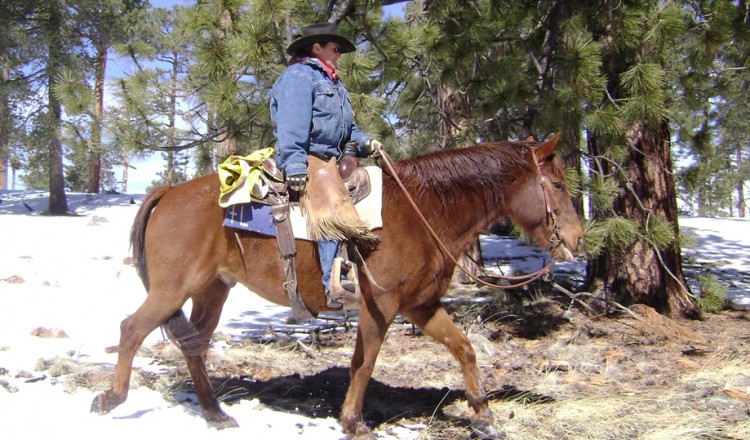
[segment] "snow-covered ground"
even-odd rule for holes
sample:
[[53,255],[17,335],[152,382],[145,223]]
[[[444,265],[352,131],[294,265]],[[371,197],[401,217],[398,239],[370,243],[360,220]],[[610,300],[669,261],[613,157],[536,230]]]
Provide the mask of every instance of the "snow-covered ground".
[[[149,438],[166,433],[171,437],[186,439],[285,438],[302,435],[309,440],[341,438],[341,427],[335,418],[314,419],[271,409],[254,400],[233,405],[225,410],[239,422],[240,428],[221,431],[207,428],[195,405],[168,403],[159,393],[143,388],[132,389],[126,402],[107,415],[90,414],[89,409],[95,393],[87,391],[66,392],[63,384],[37,370],[37,362],[65,355],[89,363],[115,364],[116,354],[105,353],[105,348],[118,345],[120,321],[140,305],[145,293],[133,267],[123,263],[129,254],[129,229],[143,195],[103,195],[68,194],[69,208],[78,216],[54,217],[39,215],[48,205],[48,193],[34,191],[20,192],[0,191],[0,310],[0,436],[5,439],[34,439],[65,435],[87,438]],[[729,296],[737,303],[750,304],[747,269],[750,264],[750,240],[747,220],[692,218],[680,218],[683,229],[692,232],[698,239],[696,245],[684,251],[706,265],[722,264],[712,268],[719,278],[730,284]],[[235,335],[262,332],[269,327],[283,328],[289,310],[270,304],[243,288],[235,287],[226,304],[218,331]],[[521,245],[515,240],[484,237],[482,241],[484,258],[503,262],[502,270],[536,270],[545,254]],[[31,334],[40,327],[65,331],[66,338],[42,338]],[[414,430],[376,432],[380,438],[417,438]],[[557,270],[573,272],[582,270],[582,263],[557,266]],[[154,331],[145,344],[162,340],[161,332]],[[136,365],[147,368],[150,359],[136,358]]]

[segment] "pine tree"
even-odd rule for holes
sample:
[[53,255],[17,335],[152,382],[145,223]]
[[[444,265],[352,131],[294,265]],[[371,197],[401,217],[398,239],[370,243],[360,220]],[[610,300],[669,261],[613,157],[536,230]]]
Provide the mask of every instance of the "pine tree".
[[39,47],[29,36],[28,23],[25,18],[33,10],[34,4],[18,0],[8,0],[0,4],[0,189],[6,189],[8,184],[8,178],[12,177],[15,185],[15,176],[9,176],[9,169],[14,175],[16,169],[21,167],[13,147],[23,129],[19,129],[23,120],[21,108],[23,97],[29,95],[28,88],[29,83],[28,72],[24,72],[26,62]]
[[588,148],[592,163],[590,168],[597,171],[599,180],[615,179],[619,187],[611,207],[592,212],[593,221],[605,226],[607,249],[589,262],[588,284],[622,303],[645,303],[664,313],[693,315],[696,311],[682,273],[681,251],[678,242],[677,210],[670,145],[668,80],[668,55],[676,40],[685,32],[685,23],[681,8],[676,3],[628,2],[608,2],[590,17],[593,33],[603,45],[603,64],[607,81],[607,100],[602,102],[597,117],[592,119]]
[[[587,185],[591,200],[589,286],[623,303],[645,302],[666,313],[693,314],[695,309],[683,278],[677,234],[677,213],[670,147],[669,109],[675,104],[670,100],[672,49],[686,30],[685,9],[673,2],[586,2],[574,6],[561,2],[499,4],[492,1],[455,2],[437,1],[419,3],[419,15],[411,19],[413,34],[423,36],[423,51],[413,59],[417,80],[407,82],[402,97],[403,119],[417,120],[432,133],[440,132],[440,118],[453,115],[452,123],[466,139],[542,138],[555,131],[562,131],[565,161],[573,170],[569,180]],[[440,102],[452,102],[441,96],[440,90],[448,91],[459,111],[447,112]],[[581,151],[586,155],[589,178],[580,169]],[[407,103],[420,104],[411,109]]]
[[692,32],[686,34],[679,47],[681,56],[673,59],[681,68],[675,70],[675,82],[679,85],[680,99],[675,107],[677,140],[676,144],[685,164],[677,171],[681,192],[680,197],[687,209],[700,215],[732,215],[736,208],[738,215],[744,215],[744,183],[748,180],[743,164],[748,152],[748,138],[744,116],[749,98],[750,73],[747,66],[750,49],[750,12],[747,2],[713,1],[690,6]]
[[65,45],[63,39],[67,29],[63,29],[64,19],[63,15],[64,11],[63,5],[60,0],[49,0],[44,11],[46,15],[43,27],[43,33],[48,45],[46,78],[47,76],[48,102],[48,123],[47,127],[49,164],[49,192],[50,190],[48,213],[52,215],[64,215],[68,213],[68,208],[64,185],[63,156],[63,147],[60,140],[60,135],[62,128],[62,106],[56,94],[51,92],[58,77],[62,71],[65,60]]
[[[77,25],[76,33],[86,40],[92,54],[93,85],[90,98],[91,102],[86,102],[86,106],[82,107],[89,117],[88,139],[85,140],[86,150],[84,157],[88,169],[86,191],[90,193],[98,193],[101,188],[102,158],[105,149],[102,137],[104,126],[104,83],[108,54],[113,43],[124,40],[126,31],[138,17],[137,10],[143,8],[144,4],[143,0],[77,0],[73,6],[75,11],[74,21]],[[56,90],[61,99],[73,100],[73,105],[79,104],[74,100],[80,95],[66,93],[68,83],[62,82]],[[106,164],[105,172],[113,164]]]
[[[31,1],[6,3],[17,32],[10,35],[9,48],[16,46],[21,48],[21,57],[15,57],[18,63],[15,67],[23,73],[18,79],[30,92],[20,104],[24,106],[23,112],[36,116],[25,126],[17,126],[16,130],[22,133],[23,139],[22,147],[28,151],[15,151],[18,157],[28,156],[38,153],[39,144],[44,143],[46,152],[44,162],[39,162],[40,156],[35,156],[36,161],[32,164],[25,164],[26,168],[32,166],[46,175],[50,193],[48,213],[52,215],[66,215],[68,211],[65,186],[63,160],[64,148],[61,139],[63,124],[62,106],[58,97],[52,90],[58,82],[65,67],[80,66],[79,62],[83,56],[81,46],[75,37],[71,20],[71,10],[69,2],[56,0],[52,1]],[[33,179],[34,172],[30,172],[27,179]]]
[[[185,180],[177,177],[175,155],[180,151],[195,145],[197,134],[179,126],[192,123],[179,108],[185,103],[181,98],[189,95],[181,82],[187,73],[188,46],[178,33],[178,17],[184,8],[178,6],[171,10],[156,8],[141,14],[141,19],[133,27],[134,34],[126,43],[114,45],[116,52],[131,61],[132,71],[128,76],[117,81],[116,92],[121,109],[116,118],[116,135],[125,148],[126,158],[154,151],[163,151],[166,159],[166,168],[159,183],[173,185]],[[128,165],[125,159],[125,170]]]

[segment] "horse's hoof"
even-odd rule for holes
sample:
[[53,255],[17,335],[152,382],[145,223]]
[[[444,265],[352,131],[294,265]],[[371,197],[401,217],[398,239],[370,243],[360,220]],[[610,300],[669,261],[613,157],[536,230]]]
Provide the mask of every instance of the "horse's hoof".
[[107,414],[116,407],[123,402],[124,402],[125,398],[116,398],[109,394],[105,392],[100,394],[94,398],[91,405],[90,412],[94,413],[103,414]]
[[367,429],[366,431],[358,432],[355,434],[349,437],[352,440],[375,440],[378,438],[377,437],[371,430]]
[[93,400],[90,408],[90,412],[93,413],[103,414],[107,412],[103,410],[103,405],[104,395],[102,394],[98,394]]
[[471,424],[471,430],[478,438],[483,439],[496,439],[501,438],[496,429],[491,424],[484,421],[476,421]]
[[222,416],[216,417],[206,418],[207,423],[209,427],[215,428],[217,430],[221,430],[229,428],[238,428],[239,426],[235,419],[230,416],[223,414]]
[[361,421],[359,421],[354,428],[349,430],[345,429],[348,434],[346,438],[348,440],[374,440],[378,437]]

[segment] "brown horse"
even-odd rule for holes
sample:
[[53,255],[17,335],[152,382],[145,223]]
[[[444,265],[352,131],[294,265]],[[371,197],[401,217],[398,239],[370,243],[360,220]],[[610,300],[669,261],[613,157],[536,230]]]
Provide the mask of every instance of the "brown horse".
[[[186,360],[204,416],[210,425],[220,428],[237,426],[236,421],[222,410],[211,386],[204,359],[232,284],[239,282],[269,301],[288,306],[283,283],[282,264],[275,239],[244,231],[231,231],[222,226],[224,211],[218,206],[219,184],[216,175],[199,178],[172,188],[160,187],[152,190],[144,200],[132,227],[131,238],[136,268],[149,294],[136,312],[122,322],[118,359],[111,388],[94,399],[91,410],[105,414],[126,400],[128,393],[133,357],[147,335],[161,325],[178,341]],[[454,256],[463,253],[490,224],[502,217],[509,218],[540,246],[548,249],[558,259],[568,260],[579,253],[584,234],[569,196],[559,161],[554,158],[557,137],[545,142],[500,142],[442,151],[395,163],[394,169],[437,236]],[[401,314],[445,346],[458,361],[464,376],[468,403],[474,410],[473,427],[488,436],[494,432],[486,394],[480,382],[475,353],[466,336],[453,322],[441,303],[456,266],[423,224],[391,173],[383,172],[383,228],[375,231],[380,240],[378,247],[364,258],[376,285],[362,276],[356,344],[351,364],[350,382],[340,416],[344,432],[358,438],[372,438],[372,433],[361,419],[365,392],[387,330],[396,316]],[[313,313],[327,311],[316,247],[312,241],[297,241],[298,286],[305,304]],[[191,298],[192,310],[189,324],[180,309]]]

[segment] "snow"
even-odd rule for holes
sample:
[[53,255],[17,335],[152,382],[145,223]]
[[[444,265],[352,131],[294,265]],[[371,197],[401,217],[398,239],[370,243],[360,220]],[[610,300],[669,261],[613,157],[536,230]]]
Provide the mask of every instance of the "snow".
[[[68,194],[68,206],[77,216],[55,217],[40,215],[48,206],[48,193],[39,191],[0,191],[0,230],[4,231],[0,244],[0,373],[0,407],[3,439],[52,437],[64,430],[70,435],[85,438],[102,435],[115,439],[136,438],[168,431],[172,437],[189,439],[284,438],[302,435],[309,440],[342,438],[340,423],[334,418],[310,418],[266,407],[256,400],[245,400],[224,409],[237,420],[241,428],[218,431],[208,428],[194,404],[168,402],[159,393],[144,388],[131,388],[127,401],[107,415],[90,414],[89,408],[96,393],[84,390],[67,393],[63,383],[36,368],[38,362],[67,354],[76,361],[114,365],[117,356],[104,350],[118,344],[120,322],[140,305],[146,293],[133,267],[123,263],[129,254],[129,229],[143,195],[100,195]],[[730,285],[730,297],[737,303],[750,305],[750,292],[746,273],[750,260],[749,221],[742,219],[715,219],[684,217],[679,220],[682,227],[697,237],[696,246],[684,250],[685,255],[696,258],[700,269],[720,261],[722,265],[714,269],[719,277]],[[226,304],[218,330],[231,335],[262,334],[267,327],[284,328],[288,309],[271,304],[241,287],[235,287]],[[516,240],[493,237],[482,237],[483,255],[502,272],[536,270],[547,256],[543,252],[523,246]],[[405,429],[375,432],[379,438],[417,438],[418,431]],[[30,334],[38,327],[64,330],[68,338],[41,338]],[[556,265],[557,272],[579,276],[584,266],[581,262]],[[157,329],[144,343],[149,345],[164,339]],[[137,357],[135,365],[148,368],[150,359]]]

